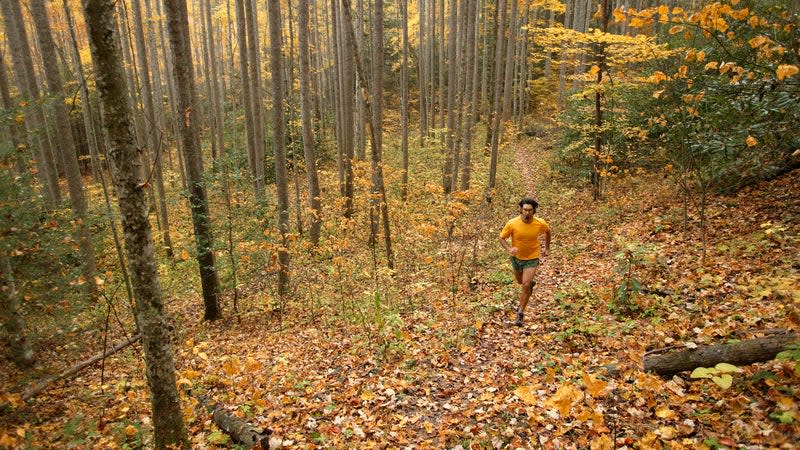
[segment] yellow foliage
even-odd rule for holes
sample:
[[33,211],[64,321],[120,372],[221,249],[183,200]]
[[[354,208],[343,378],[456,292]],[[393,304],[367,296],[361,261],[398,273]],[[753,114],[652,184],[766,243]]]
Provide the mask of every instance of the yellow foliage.
[[748,135],[747,139],[746,137],[746,142],[747,146],[752,148],[758,144],[758,140],[751,135]]
[[513,393],[524,402],[530,405],[537,405],[537,398],[535,394],[536,386],[527,385],[518,387]]
[[714,27],[716,30],[724,33],[725,32],[729,29],[729,25],[727,21],[723,18],[719,17],[721,18],[717,18],[714,22]]
[[581,391],[571,384],[563,384],[554,395],[545,402],[545,406],[557,409],[562,417],[567,417],[572,409],[572,405],[581,399],[583,395]]
[[771,39],[763,35],[759,35],[759,36],[753,38],[748,41],[748,44],[753,48],[757,48],[769,43],[773,43]]
[[776,71],[776,75],[779,80],[783,80],[788,77],[792,77],[796,75],[800,69],[795,65],[780,65]]
[[743,8],[743,9],[732,11],[729,15],[733,18],[737,20],[742,20],[746,18],[749,14],[749,12],[750,12],[748,8]]

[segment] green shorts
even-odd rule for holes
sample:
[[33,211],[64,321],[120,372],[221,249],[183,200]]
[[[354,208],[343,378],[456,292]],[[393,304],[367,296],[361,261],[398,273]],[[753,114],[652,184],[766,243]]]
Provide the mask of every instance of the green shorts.
[[511,261],[514,272],[522,272],[526,268],[533,267],[537,267],[540,263],[539,258],[536,258],[528,260],[521,260],[511,255]]

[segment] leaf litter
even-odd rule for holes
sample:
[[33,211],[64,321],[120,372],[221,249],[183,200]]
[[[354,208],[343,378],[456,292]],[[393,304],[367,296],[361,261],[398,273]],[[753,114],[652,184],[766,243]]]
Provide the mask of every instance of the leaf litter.
[[[289,304],[279,315],[268,308],[244,309],[238,319],[208,324],[197,320],[197,298],[176,300],[172,306],[183,327],[173,342],[193,448],[227,448],[233,445],[200,408],[197,398],[211,398],[253,425],[272,432],[271,444],[288,448],[534,448],[556,449],[667,448],[794,448],[800,433],[798,374],[794,361],[774,361],[726,370],[724,385],[684,373],[666,380],[641,371],[644,353],[664,348],[682,348],[754,337],[774,329],[797,330],[800,295],[800,170],[729,196],[712,198],[707,208],[708,225],[707,262],[700,261],[699,219],[690,207],[686,228],[674,187],[657,174],[609,180],[604,201],[592,202],[587,191],[564,184],[549,170],[541,139],[533,138],[511,144],[519,174],[503,187],[488,212],[477,207],[427,204],[446,219],[427,216],[423,209],[408,208],[397,240],[419,256],[394,278],[366,273],[366,286],[346,260],[357,252],[355,243],[337,242],[341,260],[332,260],[330,267],[308,269],[319,287],[304,298],[305,304]],[[107,360],[103,381],[95,368],[49,390],[26,405],[3,387],[0,447],[127,448],[150,443],[149,403],[139,348]],[[535,195],[542,205],[539,212],[555,229],[552,253],[542,266],[523,328],[509,326],[518,292],[495,236],[504,219],[515,215],[515,199],[525,194]],[[622,314],[612,308],[622,254],[635,246],[645,254],[634,275],[653,293],[633,296],[635,310]],[[455,221],[453,237],[437,239],[448,220]]]

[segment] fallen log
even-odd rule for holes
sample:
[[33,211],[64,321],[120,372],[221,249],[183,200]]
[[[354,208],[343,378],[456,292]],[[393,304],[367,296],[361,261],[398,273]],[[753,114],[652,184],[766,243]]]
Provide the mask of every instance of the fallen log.
[[711,367],[723,362],[735,365],[746,365],[758,362],[769,361],[790,345],[800,341],[800,336],[795,333],[784,333],[727,344],[700,346],[694,349],[687,349],[644,357],[644,371],[668,377],[683,371],[688,371],[700,367]]
[[83,361],[59,374],[45,378],[36,383],[33,387],[24,391],[22,398],[25,402],[35,396],[47,388],[51,383],[73,376],[85,368],[90,366],[127,347],[140,340],[141,336],[137,334],[123,342],[119,343],[106,351]]
[[[236,416],[227,410],[220,404],[210,402],[204,395],[195,397],[206,412],[211,414],[213,423],[224,432],[229,435],[234,442],[238,444],[243,445],[250,449],[257,449],[268,450],[270,447],[270,438],[272,431],[268,429],[264,430],[257,428]],[[191,390],[187,393],[191,396]]]

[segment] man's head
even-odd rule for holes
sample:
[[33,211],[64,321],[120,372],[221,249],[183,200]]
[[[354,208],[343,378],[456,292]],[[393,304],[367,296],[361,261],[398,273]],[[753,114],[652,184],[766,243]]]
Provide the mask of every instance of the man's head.
[[526,223],[531,221],[538,207],[538,203],[532,198],[525,197],[519,202],[520,212],[521,217]]

